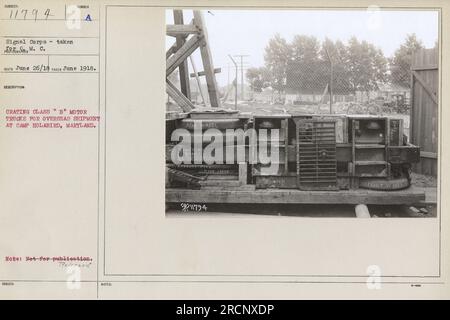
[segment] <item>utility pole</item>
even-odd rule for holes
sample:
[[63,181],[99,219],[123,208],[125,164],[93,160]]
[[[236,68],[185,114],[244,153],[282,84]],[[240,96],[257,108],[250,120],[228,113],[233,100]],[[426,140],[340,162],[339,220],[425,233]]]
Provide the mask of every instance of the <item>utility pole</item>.
[[229,62],[227,67],[228,71],[228,75],[227,82],[227,87],[231,86],[230,85],[230,71],[231,67]]
[[329,109],[330,114],[332,113],[332,109],[333,91],[333,84],[332,86],[333,78],[333,64],[331,58],[327,49],[326,47],[325,50],[327,56],[330,63],[330,79],[329,84],[330,102],[330,111]]
[[243,101],[245,96],[244,81],[244,57],[248,57],[250,55],[244,55],[240,54],[242,55],[236,55],[234,56],[240,58],[241,72],[241,98]]
[[236,75],[234,83],[235,81],[235,110],[237,110],[237,86],[238,70],[238,66],[234,59],[233,59],[231,55],[228,55],[231,60],[235,66],[235,73]]

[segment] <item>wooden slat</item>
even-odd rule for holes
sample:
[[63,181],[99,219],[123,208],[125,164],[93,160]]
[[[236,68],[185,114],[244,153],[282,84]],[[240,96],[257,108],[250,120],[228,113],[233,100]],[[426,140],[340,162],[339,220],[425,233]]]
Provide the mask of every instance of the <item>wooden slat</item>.
[[166,60],[173,54],[175,53],[177,49],[177,46],[176,41],[166,52]]
[[205,75],[206,82],[207,84],[211,107],[216,108],[221,108],[221,103],[219,97],[218,88],[214,72],[214,68],[212,60],[212,56],[210,51],[206,29],[204,26],[203,19],[201,11],[194,10],[194,23],[202,32],[203,36],[203,40],[200,49]]
[[420,75],[417,71],[412,71],[413,74],[416,80],[421,84],[423,88],[429,95],[435,104],[438,104],[436,93],[434,92],[433,91],[426,82]]
[[[199,71],[201,72],[197,72],[197,76],[204,76],[206,75],[205,71]],[[219,73],[221,72],[221,68],[214,68],[214,73]],[[190,77],[192,78],[196,77],[196,73],[194,72],[195,73],[190,73]]]
[[184,36],[190,34],[199,34],[199,31],[196,26],[192,25],[174,24],[176,25],[167,25],[166,28],[166,33],[167,35],[175,37],[180,36]]
[[423,65],[421,66],[413,66],[411,69],[411,70],[416,71],[421,71],[434,70],[438,70],[438,65]]
[[385,145],[371,144],[355,144],[355,148],[358,149],[381,149],[385,148]]
[[241,163],[239,163],[239,181],[241,185],[246,185],[247,183],[247,163],[245,162]]
[[437,153],[431,152],[421,151],[420,154],[421,157],[433,159],[437,159],[438,156]]
[[355,165],[382,165],[386,164],[386,161],[354,161]]
[[167,79],[166,80],[166,91],[171,98],[177,103],[184,112],[188,112],[192,110],[194,106],[190,100],[185,96]]
[[165,113],[165,120],[171,121],[174,120],[183,119],[187,117],[187,114],[183,112],[173,111],[169,111]]
[[176,68],[186,61],[186,60],[199,46],[202,38],[199,36],[192,36],[188,41],[184,43],[182,47],[177,50],[166,62],[166,76],[170,75]]
[[[236,180],[212,180],[209,180],[205,181],[199,181],[199,184],[203,187],[205,187],[216,186],[220,188],[231,187],[237,187],[241,186],[241,185],[240,181]],[[201,203],[205,203],[204,201]]]
[[205,178],[195,176],[181,171],[169,168],[166,168],[166,173],[167,173],[170,180],[182,182],[192,186],[199,187],[201,187],[200,186],[199,182]]
[[[187,55],[179,66],[180,90],[190,101],[191,97],[189,78],[189,70],[188,68]],[[184,25],[183,12],[182,10],[174,10],[174,22],[177,26],[176,27],[180,28],[193,27],[193,25],[187,26]],[[181,48],[186,42],[186,34],[176,36],[176,42],[177,48]]]
[[189,57],[191,64],[191,65],[194,71],[194,75],[196,79],[198,88],[198,92],[199,92],[202,99],[203,104],[206,106],[206,100],[203,94],[202,85],[201,87],[201,82],[198,76],[196,76],[197,74],[195,63],[193,58],[192,55]]
[[409,141],[415,143],[414,139],[415,135],[414,123],[416,118],[415,113],[416,112],[415,103],[414,85],[415,85],[414,77],[412,76],[411,75],[410,84],[411,91],[410,94],[410,109],[411,107],[410,114],[409,133]]

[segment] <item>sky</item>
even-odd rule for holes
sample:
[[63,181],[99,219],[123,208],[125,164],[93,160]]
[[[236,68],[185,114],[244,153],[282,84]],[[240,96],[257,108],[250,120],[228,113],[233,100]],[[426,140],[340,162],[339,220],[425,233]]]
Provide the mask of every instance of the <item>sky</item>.
[[[406,11],[380,10],[376,7],[365,10],[217,10],[203,11],[209,39],[209,43],[213,57],[214,66],[222,68],[222,72],[216,76],[220,86],[226,85],[228,81],[228,69],[231,68],[230,79],[234,79],[234,68],[228,55],[249,55],[243,59],[245,68],[264,66],[264,49],[269,41],[277,32],[289,42],[296,35],[303,35],[314,36],[320,40],[328,38],[345,42],[353,36],[361,40],[366,40],[382,50],[386,57],[391,57],[395,51],[404,41],[408,33],[415,33],[427,48],[432,48],[438,38],[438,11]],[[198,51],[193,56],[197,68],[201,69],[202,65]],[[173,24],[172,10],[166,10],[166,23]],[[192,18],[192,11],[184,10],[185,23],[190,22]],[[167,47],[173,42],[173,37],[167,37]]]

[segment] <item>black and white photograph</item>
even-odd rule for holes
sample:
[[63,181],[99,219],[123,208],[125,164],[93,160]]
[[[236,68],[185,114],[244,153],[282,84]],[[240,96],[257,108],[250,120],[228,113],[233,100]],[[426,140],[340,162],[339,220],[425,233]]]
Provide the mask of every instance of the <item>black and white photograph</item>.
[[166,63],[165,176],[166,217],[229,216],[257,217],[396,218],[436,218],[437,211],[439,128],[439,12],[435,10],[397,10],[371,6],[365,9],[296,9],[274,10],[240,9],[166,9]]
[[0,39],[3,49],[0,61],[0,153],[0,299],[176,300],[173,305],[163,304],[169,318],[257,315],[275,317],[285,309],[270,301],[329,299],[444,299],[450,297],[449,273],[450,211],[445,197],[450,187],[448,154],[450,83],[448,75],[450,60],[450,2],[434,0],[360,2],[351,0],[224,1],[220,0],[95,0],[83,2],[12,0],[0,6]]

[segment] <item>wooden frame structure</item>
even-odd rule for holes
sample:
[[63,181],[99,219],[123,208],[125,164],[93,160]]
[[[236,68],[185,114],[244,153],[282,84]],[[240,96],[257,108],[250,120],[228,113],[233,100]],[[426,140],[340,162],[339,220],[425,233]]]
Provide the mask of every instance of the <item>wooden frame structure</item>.
[[[166,53],[166,93],[181,107],[184,112],[189,112],[195,107],[191,100],[191,94],[189,82],[189,77],[193,75],[188,72],[188,60],[197,49],[201,49],[200,50],[204,71],[198,72],[194,70],[193,76],[196,78],[201,92],[199,77],[204,76],[206,80],[210,105],[213,108],[221,108],[221,103],[219,97],[218,88],[215,76],[215,72],[220,72],[220,69],[215,69],[213,65],[212,58],[208,42],[208,36],[204,24],[204,20],[201,12],[194,10],[193,13],[194,18],[190,24],[184,24],[183,10],[173,10],[174,16],[174,25],[166,25],[166,34],[176,38],[175,43],[170,47]],[[173,73],[177,69],[179,70],[180,82],[180,90],[168,79],[169,75]]]

